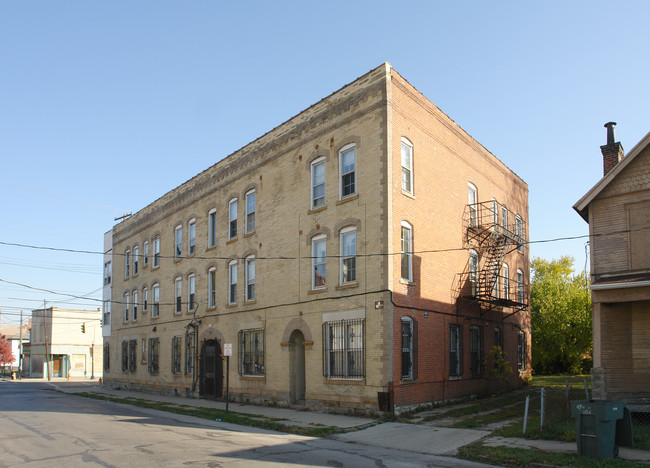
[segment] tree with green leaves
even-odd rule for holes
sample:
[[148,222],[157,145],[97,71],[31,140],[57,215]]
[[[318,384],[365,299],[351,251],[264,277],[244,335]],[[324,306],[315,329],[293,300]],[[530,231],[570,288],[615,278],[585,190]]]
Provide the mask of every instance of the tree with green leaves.
[[592,340],[591,300],[588,279],[585,272],[575,273],[573,267],[574,259],[570,256],[564,256],[557,260],[546,260],[535,257],[531,262],[531,318],[532,340],[532,364],[534,372],[538,374],[577,373],[588,372],[591,366]]

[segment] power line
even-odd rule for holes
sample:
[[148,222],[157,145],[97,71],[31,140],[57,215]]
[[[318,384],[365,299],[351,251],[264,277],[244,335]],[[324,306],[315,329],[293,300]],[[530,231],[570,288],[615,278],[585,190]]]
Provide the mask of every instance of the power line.
[[[595,238],[641,231],[650,229],[650,227],[637,228],[615,231],[608,233],[579,235],[573,236],[565,236],[539,240],[523,241],[518,244],[526,245],[557,242],[590,238]],[[99,255],[105,255],[107,252],[62,248],[46,246],[41,246],[19,243],[0,241],[0,245],[12,246],[16,247],[72,253]],[[157,257],[161,259],[169,259],[190,258],[204,260],[223,260],[244,259],[232,256],[211,256],[209,257],[194,255],[190,257],[178,257],[174,255],[166,255],[158,254]],[[452,247],[450,248],[424,250],[409,252],[415,255],[419,254],[442,253],[457,251],[467,251],[471,247]],[[289,260],[310,259],[314,256],[256,256],[256,260]],[[357,254],[356,257],[377,257],[401,255],[403,252],[392,252],[390,253],[379,253]],[[112,252],[112,256],[126,256],[126,252]],[[326,255],[325,258],[342,258],[342,255]]]

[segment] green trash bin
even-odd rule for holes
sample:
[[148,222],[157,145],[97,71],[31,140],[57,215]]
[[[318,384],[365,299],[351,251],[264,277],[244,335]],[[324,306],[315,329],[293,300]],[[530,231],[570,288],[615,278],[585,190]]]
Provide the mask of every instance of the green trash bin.
[[571,402],[571,414],[576,420],[576,434],[578,451],[579,455],[602,459],[607,458],[617,458],[619,449],[616,445],[616,429],[617,421],[623,419],[625,406],[625,402],[606,400],[579,400]]

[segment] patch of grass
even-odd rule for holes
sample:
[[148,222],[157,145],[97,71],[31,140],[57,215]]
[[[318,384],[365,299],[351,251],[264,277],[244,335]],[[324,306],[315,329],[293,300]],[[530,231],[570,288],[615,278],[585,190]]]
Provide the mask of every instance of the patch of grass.
[[480,442],[466,446],[459,449],[459,456],[467,460],[484,463],[508,467],[526,468],[534,464],[554,466],[585,468],[616,468],[620,467],[631,468],[648,468],[647,464],[618,459],[611,459],[601,460],[580,456],[576,454],[548,452],[530,449],[502,447],[492,447],[484,446]]
[[287,419],[273,418],[259,415],[240,413],[213,408],[197,407],[185,405],[180,405],[133,398],[123,398],[86,392],[81,392],[74,395],[95,399],[114,402],[190,416],[236,424],[289,433],[311,436],[320,437],[343,431],[337,427],[325,426],[310,426],[306,427],[281,423]]
[[530,439],[555,440],[572,442],[576,441],[575,430],[575,421],[557,422],[553,424],[545,424],[545,428],[540,428],[540,415],[529,415],[527,427],[527,433],[523,435],[523,419],[511,425],[495,430],[492,435],[506,437],[517,437]]
[[523,412],[523,402],[504,407],[498,410],[486,413],[479,413],[470,418],[463,419],[448,426],[448,427],[459,428],[473,428],[480,427],[501,422],[510,421],[517,419],[521,419]]
[[[439,419],[454,418],[462,418],[467,416],[476,417],[478,413],[502,409],[515,405],[521,405],[525,401],[526,393],[517,392],[507,394],[503,396],[477,400],[472,404],[460,406],[452,407],[447,411],[442,411],[434,415],[427,416],[424,420],[431,421]],[[523,414],[523,409],[520,413]]]
[[569,387],[576,389],[584,389],[584,384],[585,378],[590,389],[591,385],[591,377],[587,374],[574,375],[566,374],[560,374],[556,375],[535,375],[532,380],[529,386],[534,387],[557,388],[565,388],[568,380],[569,384]]

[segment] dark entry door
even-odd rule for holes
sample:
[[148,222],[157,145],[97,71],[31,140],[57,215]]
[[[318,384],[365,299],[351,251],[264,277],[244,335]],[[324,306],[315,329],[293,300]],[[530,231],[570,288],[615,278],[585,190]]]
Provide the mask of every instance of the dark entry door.
[[217,340],[204,340],[202,344],[200,358],[200,386],[199,391],[201,396],[208,398],[218,398],[222,396],[223,378],[221,351],[220,345]]

